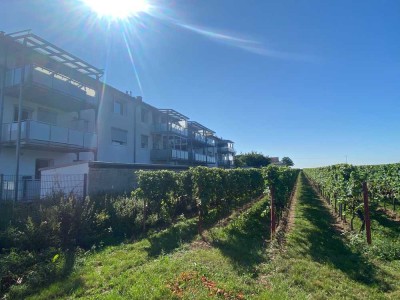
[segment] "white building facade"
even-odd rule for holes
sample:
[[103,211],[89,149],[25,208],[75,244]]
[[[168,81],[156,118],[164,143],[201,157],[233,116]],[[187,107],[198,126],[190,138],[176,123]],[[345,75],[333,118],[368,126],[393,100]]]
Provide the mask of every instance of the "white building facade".
[[[81,161],[99,161],[132,164],[184,165],[189,166],[196,165],[233,167],[233,142],[229,141],[232,146],[227,153],[225,140],[217,138],[212,130],[171,109],[158,109],[146,103],[139,97],[134,97],[129,93],[122,92],[102,82],[103,71],[27,31],[13,34],[0,33],[0,186],[7,186],[7,193],[18,190],[23,194],[23,184],[36,185],[41,176],[41,169],[51,167],[63,166]],[[24,183],[13,182],[3,178],[10,175],[25,179]]]

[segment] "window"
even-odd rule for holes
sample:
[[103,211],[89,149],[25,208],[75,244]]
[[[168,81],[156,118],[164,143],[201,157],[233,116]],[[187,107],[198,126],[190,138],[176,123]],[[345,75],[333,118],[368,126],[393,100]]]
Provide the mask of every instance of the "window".
[[39,108],[38,111],[37,119],[41,122],[50,124],[55,125],[57,124],[57,113],[53,111],[48,110],[43,108]]
[[147,109],[143,108],[141,108],[141,120],[143,123],[147,123],[148,121],[149,115],[149,111]]
[[125,130],[120,129],[116,128],[111,128],[111,141],[113,145],[127,145],[127,131]]
[[149,142],[149,137],[146,135],[141,135],[141,148],[146,149],[148,148]]
[[54,166],[54,160],[50,159],[36,159],[35,164],[35,179],[41,179],[41,173],[40,169],[43,168],[50,167]]
[[160,149],[161,145],[161,143],[162,139],[160,135],[153,135],[153,149]]
[[[26,108],[22,108],[21,122],[22,121],[28,120],[32,119],[32,110]],[[14,115],[13,120],[14,122],[18,122],[18,108],[16,105],[14,108]]]
[[115,114],[118,114],[122,116],[125,115],[125,106],[123,102],[118,100],[116,100],[115,99],[114,104],[113,110]]

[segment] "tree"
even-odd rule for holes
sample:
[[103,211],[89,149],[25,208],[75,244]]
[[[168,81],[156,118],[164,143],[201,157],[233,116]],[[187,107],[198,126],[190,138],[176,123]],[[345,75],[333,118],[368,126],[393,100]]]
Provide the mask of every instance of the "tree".
[[283,157],[282,160],[281,160],[284,165],[289,167],[290,166],[294,166],[294,164],[292,160],[288,157]]
[[238,155],[235,156],[235,166],[238,167],[253,167],[258,168],[269,165],[270,163],[270,158],[254,151],[251,152]]

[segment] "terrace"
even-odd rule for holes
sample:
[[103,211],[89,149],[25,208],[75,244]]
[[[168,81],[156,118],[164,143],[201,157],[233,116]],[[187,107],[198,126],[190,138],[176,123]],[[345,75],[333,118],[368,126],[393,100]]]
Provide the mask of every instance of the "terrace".
[[[26,148],[50,150],[55,150],[65,152],[78,151],[82,152],[95,150],[97,146],[97,134],[93,133],[76,130],[53,125],[47,123],[30,120],[21,121],[21,145]],[[9,123],[3,124],[2,129],[1,143],[5,146],[15,146],[18,138],[18,122]]]
[[174,134],[186,137],[188,136],[187,123],[188,117],[174,110],[170,109],[159,109],[161,116],[161,122],[153,125],[153,133],[160,134]]

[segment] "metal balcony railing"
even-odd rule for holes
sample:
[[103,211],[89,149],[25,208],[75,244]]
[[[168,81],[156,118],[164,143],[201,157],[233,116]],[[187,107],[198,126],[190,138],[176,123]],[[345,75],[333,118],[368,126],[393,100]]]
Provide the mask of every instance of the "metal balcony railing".
[[199,163],[206,163],[211,164],[216,163],[216,158],[213,156],[206,155],[202,154],[195,153],[193,152],[191,156],[193,161]]
[[225,146],[224,147],[220,147],[219,146],[220,152],[227,153],[235,153],[235,149],[233,147],[229,147]]
[[215,140],[213,139],[207,138],[206,143],[207,141],[207,145],[211,146],[215,146]]
[[193,137],[194,137],[195,140],[199,142],[206,143],[206,137],[198,133],[194,133]]
[[[21,121],[21,141],[28,143],[45,143],[51,146],[62,146],[82,149],[87,150],[95,149],[97,146],[97,134],[93,133],[80,131],[68,128],[61,127],[46,123],[31,120]],[[2,131],[2,137],[1,142],[4,143],[16,142],[18,135],[18,122],[10,123],[3,124]]]
[[156,161],[162,161],[181,160],[186,160],[186,162],[189,158],[189,154],[188,151],[172,149],[155,149],[151,150],[151,160]]
[[165,132],[169,132],[178,134],[184,136],[188,136],[188,132],[187,128],[183,128],[183,127],[174,123],[168,123],[166,124],[155,124],[153,127],[153,132],[160,133]]

